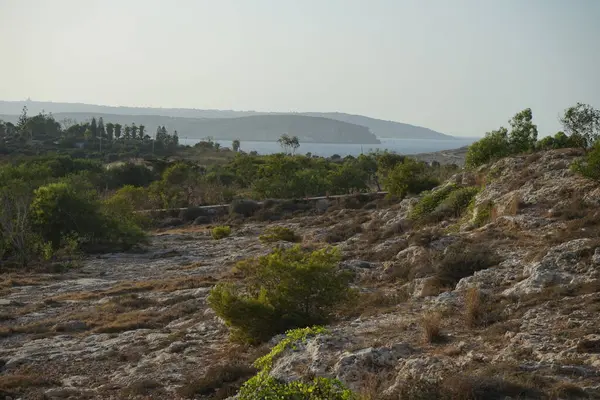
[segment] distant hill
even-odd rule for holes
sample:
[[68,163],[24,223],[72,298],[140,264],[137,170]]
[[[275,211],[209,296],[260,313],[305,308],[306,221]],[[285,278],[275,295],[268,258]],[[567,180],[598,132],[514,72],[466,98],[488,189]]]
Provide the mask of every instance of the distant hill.
[[359,125],[366,126],[370,129],[372,133],[379,137],[386,138],[435,139],[441,140],[454,139],[455,137],[448,135],[426,128],[398,122],[376,119],[359,115],[355,115],[342,113],[331,113],[309,112],[301,115],[316,116],[328,118]]
[[[301,142],[332,143],[375,144],[381,143],[366,127],[326,118],[300,115],[256,115],[234,118],[191,118],[150,115],[125,115],[83,112],[55,112],[54,117],[58,122],[69,119],[79,122],[89,121],[94,117],[102,117],[105,123],[110,122],[124,125],[133,123],[146,126],[146,131],[151,135],[158,125],[164,126],[171,132],[177,130],[180,137],[185,138],[201,138],[212,137],[216,139],[228,140],[239,139],[243,141],[275,141],[284,133],[297,136]],[[16,123],[18,116],[12,115],[0,114],[0,119]]]
[[[219,139],[230,139],[234,132],[229,129],[244,128],[239,124],[247,123],[259,130],[245,135],[246,140],[274,140],[271,130],[289,126],[296,130],[294,134],[311,138],[316,142],[330,141],[335,137],[335,142],[358,143],[378,143],[371,138],[372,134],[379,137],[407,139],[453,139],[454,137],[426,128],[398,122],[381,120],[368,117],[334,112],[330,113],[317,112],[297,113],[268,113],[252,111],[210,110],[171,108],[118,107],[77,103],[65,103],[26,101],[0,101],[0,114],[18,115],[26,104],[30,114],[36,114],[43,110],[54,114],[69,115],[76,113],[81,117],[104,114],[110,115],[127,116],[129,122],[143,123],[149,127],[156,125],[180,125],[186,128],[176,128],[183,136],[196,137],[214,136]],[[332,125],[323,121],[319,122],[294,118],[255,120],[251,119],[225,123],[204,124],[203,129],[220,133],[197,133],[197,122],[185,121],[175,122],[171,120],[176,118],[199,119],[229,119],[252,116],[304,116],[328,119],[368,128],[370,134],[363,138],[356,128],[352,128],[353,133],[348,134],[348,140],[344,140],[340,129],[350,129],[349,125]],[[326,138],[321,138],[322,130],[316,128],[320,123],[325,132],[338,131],[336,135],[328,134]],[[153,123],[139,122],[141,116],[152,118]],[[267,124],[269,133],[260,131],[261,124]],[[278,132],[277,137],[285,132]],[[306,126],[301,122],[306,120]],[[255,139],[254,134],[258,135]]]

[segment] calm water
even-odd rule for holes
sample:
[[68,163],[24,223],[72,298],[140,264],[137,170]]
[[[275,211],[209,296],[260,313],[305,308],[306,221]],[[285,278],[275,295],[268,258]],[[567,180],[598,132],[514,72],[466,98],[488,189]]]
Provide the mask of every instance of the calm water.
[[[342,156],[351,155],[356,156],[362,153],[367,153],[378,149],[403,154],[412,154],[454,149],[469,145],[474,142],[477,138],[463,138],[451,140],[404,139],[399,139],[379,138],[382,144],[332,144],[310,143],[301,143],[297,153],[299,154],[312,153],[313,155],[328,156],[335,154]],[[281,152],[281,148],[277,142],[241,141],[241,149],[246,152],[256,151],[260,154],[268,154]],[[180,138],[180,144],[193,145],[203,139],[194,139]],[[216,140],[221,146],[231,148],[231,141]]]

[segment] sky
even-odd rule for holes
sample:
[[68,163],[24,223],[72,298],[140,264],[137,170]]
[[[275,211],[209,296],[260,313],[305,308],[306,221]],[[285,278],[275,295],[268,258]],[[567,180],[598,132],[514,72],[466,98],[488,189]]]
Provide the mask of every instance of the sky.
[[560,130],[558,119],[563,110],[579,101],[600,107],[600,0],[124,0],[0,0],[0,100],[63,101],[110,105],[270,111],[338,111],[415,124],[457,136],[482,136],[485,132],[507,125],[511,115],[530,106],[542,137]]

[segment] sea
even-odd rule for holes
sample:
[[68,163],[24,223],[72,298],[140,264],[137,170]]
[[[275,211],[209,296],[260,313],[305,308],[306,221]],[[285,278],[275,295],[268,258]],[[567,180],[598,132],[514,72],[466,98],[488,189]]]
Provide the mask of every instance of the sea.
[[[349,144],[337,143],[333,144],[325,143],[302,143],[295,153],[300,154],[312,153],[310,154],[326,157],[336,154],[343,157],[349,155],[356,156],[377,151],[385,151],[394,152],[400,154],[413,154],[434,152],[455,149],[470,145],[479,138],[459,138],[446,140],[426,139],[410,139],[378,138],[381,144]],[[271,142],[265,141],[242,141],[240,146],[241,150],[248,152],[255,151],[259,154],[271,154],[281,152],[282,149],[276,141]],[[189,145],[193,145],[205,139],[180,137],[180,144]],[[214,140],[223,147],[227,147],[231,148],[231,141],[221,140]]]

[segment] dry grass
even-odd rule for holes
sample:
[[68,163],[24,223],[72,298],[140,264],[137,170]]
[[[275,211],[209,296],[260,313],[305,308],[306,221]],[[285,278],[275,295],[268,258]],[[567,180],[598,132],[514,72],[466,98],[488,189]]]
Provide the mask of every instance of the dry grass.
[[233,363],[231,364],[213,366],[205,373],[200,377],[192,375],[188,376],[184,385],[178,389],[178,394],[185,398],[194,398],[201,397],[201,398],[218,400],[225,399],[235,395],[243,383],[258,371],[251,367],[241,364]]
[[442,334],[441,328],[442,324],[442,318],[441,313],[437,312],[426,312],[421,319],[421,325],[423,330],[424,340],[428,343],[437,343],[442,342],[444,338]]
[[4,374],[0,376],[0,398],[21,398],[20,394],[33,389],[38,388],[60,385],[60,382],[39,375],[23,374],[16,374],[12,375]]
[[[22,325],[18,325],[0,328],[0,337],[6,337],[18,334],[28,334],[44,337],[51,336],[74,329],[78,331],[104,333],[115,333],[139,329],[155,329],[163,327],[172,321],[197,312],[198,308],[197,304],[183,299],[166,309],[156,309],[157,303],[151,299],[138,297],[134,293],[122,296],[115,297],[105,304],[82,311],[65,314]],[[86,325],[72,329],[69,324],[65,324],[66,321],[80,321]]]
[[346,224],[339,224],[330,229],[325,238],[326,243],[336,243],[345,241],[357,234],[362,232],[362,226],[358,223],[350,223]]
[[356,300],[340,313],[344,316],[354,318],[361,316],[364,317],[383,314],[394,311],[398,305],[405,302],[409,297],[407,293],[402,291],[388,292],[381,290],[377,290],[373,292],[361,293]]
[[473,243],[462,241],[448,246],[444,253],[438,259],[435,266],[437,276],[443,285],[454,285],[461,279],[472,275],[476,272],[480,270],[486,269],[498,264],[500,260],[492,248],[482,243]]
[[467,325],[472,328],[477,326],[480,324],[482,316],[482,311],[481,296],[479,290],[476,288],[469,288],[464,295],[465,299],[465,321]]
[[80,292],[70,293],[63,295],[56,296],[50,299],[55,301],[76,300],[90,300],[122,295],[149,291],[162,292],[171,292],[179,290],[213,286],[218,280],[211,276],[183,276],[167,279],[139,281],[124,281],[107,290],[92,292]]

